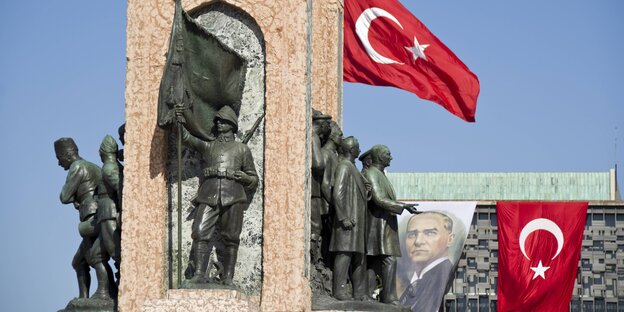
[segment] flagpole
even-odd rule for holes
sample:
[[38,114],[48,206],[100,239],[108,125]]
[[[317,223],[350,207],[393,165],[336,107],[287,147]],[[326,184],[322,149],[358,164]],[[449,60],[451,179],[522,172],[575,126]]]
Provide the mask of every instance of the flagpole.
[[178,130],[177,132],[178,136],[177,143],[178,173],[178,177],[177,186],[178,190],[177,195],[178,212],[177,219],[177,243],[178,247],[177,260],[177,288],[180,289],[181,288],[182,256],[182,204],[181,206],[182,198],[182,187],[181,183],[182,171],[182,124],[178,120],[177,123]]

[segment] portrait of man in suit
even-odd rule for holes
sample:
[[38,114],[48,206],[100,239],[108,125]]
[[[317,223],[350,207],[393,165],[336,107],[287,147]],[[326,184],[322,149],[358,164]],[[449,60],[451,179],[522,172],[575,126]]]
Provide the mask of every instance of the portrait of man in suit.
[[449,258],[449,250],[454,242],[455,235],[453,231],[453,219],[444,213],[435,211],[427,211],[411,216],[408,222],[404,238],[405,247],[408,253],[403,256],[408,258],[414,273],[409,278],[408,285],[400,296],[400,303],[411,308],[412,311],[438,311],[441,305],[443,296],[448,290],[449,276],[453,270],[454,264]]

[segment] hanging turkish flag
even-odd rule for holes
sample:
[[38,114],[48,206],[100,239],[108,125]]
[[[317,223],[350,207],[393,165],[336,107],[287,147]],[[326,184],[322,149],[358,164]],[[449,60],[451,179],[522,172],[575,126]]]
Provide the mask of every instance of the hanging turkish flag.
[[344,0],[344,81],[357,82],[380,86],[393,86],[414,93],[421,98],[433,101],[441,105],[450,112],[467,121],[474,122],[477,100],[480,88],[478,79],[458,57],[435,36],[414,16],[396,0]]
[[499,259],[498,272],[498,311],[569,311],[569,306],[577,273],[582,240],[588,206],[588,202],[498,202],[496,207],[498,224]]

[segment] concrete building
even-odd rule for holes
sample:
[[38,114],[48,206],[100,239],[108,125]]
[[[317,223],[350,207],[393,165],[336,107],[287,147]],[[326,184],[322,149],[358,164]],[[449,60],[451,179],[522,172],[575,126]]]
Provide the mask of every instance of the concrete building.
[[570,311],[624,311],[624,203],[621,199],[616,182],[616,169],[605,172],[589,172],[557,173],[552,172],[510,173],[387,173],[400,200],[431,201],[478,201],[463,253],[451,289],[445,297],[445,311],[496,311],[498,270],[498,253],[496,200],[589,201],[589,205],[575,287],[570,307]]

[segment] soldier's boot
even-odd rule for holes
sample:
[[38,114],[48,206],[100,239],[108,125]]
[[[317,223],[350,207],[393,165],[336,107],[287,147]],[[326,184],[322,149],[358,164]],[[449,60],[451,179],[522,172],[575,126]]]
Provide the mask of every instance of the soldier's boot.
[[91,298],[98,299],[111,299],[109,279],[109,270],[106,269],[107,263],[106,266],[103,262],[99,262],[93,266],[96,272],[97,282],[98,280],[98,286],[95,292]]
[[79,289],[79,298],[88,298],[89,296],[89,291],[91,279],[88,266],[87,265],[86,269],[80,269],[76,271]]
[[189,283],[196,284],[208,283],[207,274],[207,266],[210,256],[211,251],[209,249],[208,242],[198,241],[194,252],[195,260],[195,271],[193,277],[189,279]]
[[223,272],[221,278],[221,284],[230,286],[233,285],[233,280],[234,272],[237,260],[238,248],[234,247],[226,247],[224,251],[224,255]]

